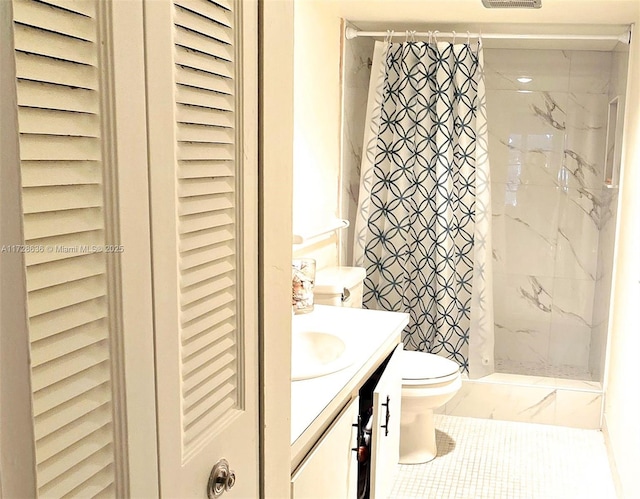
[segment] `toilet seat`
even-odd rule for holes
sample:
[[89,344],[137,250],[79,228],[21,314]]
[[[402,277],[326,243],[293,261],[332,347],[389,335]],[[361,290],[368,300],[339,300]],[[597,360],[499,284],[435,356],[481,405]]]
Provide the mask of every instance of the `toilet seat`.
[[413,385],[421,385],[419,386],[445,384],[455,380],[460,377],[459,367],[457,363],[449,359],[433,354],[417,351],[410,351],[404,350],[402,353],[402,383],[404,386]]

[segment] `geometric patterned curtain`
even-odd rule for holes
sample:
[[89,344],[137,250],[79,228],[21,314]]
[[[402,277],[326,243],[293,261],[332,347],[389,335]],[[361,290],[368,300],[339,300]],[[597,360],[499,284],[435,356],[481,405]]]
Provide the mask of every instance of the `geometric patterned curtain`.
[[377,43],[372,71],[354,248],[354,263],[367,269],[363,305],[368,308],[408,312],[411,319],[403,334],[404,348],[438,354],[456,361],[464,372],[478,378],[493,371],[493,316],[491,284],[490,189],[481,44],[464,44],[417,42]]

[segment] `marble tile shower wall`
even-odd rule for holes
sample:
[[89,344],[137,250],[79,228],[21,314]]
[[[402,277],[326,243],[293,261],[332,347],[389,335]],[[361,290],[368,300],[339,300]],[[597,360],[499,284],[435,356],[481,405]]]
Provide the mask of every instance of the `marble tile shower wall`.
[[[605,359],[609,314],[610,297],[613,273],[614,248],[618,201],[618,188],[610,189],[603,185],[601,192],[605,206],[609,206],[611,210],[611,215],[605,222],[600,230],[598,246],[598,263],[592,322],[593,324],[591,339],[589,366],[594,379],[602,382]],[[612,54],[611,82],[609,88],[609,100],[618,97],[620,109],[624,109],[624,101],[626,90],[628,62],[628,51],[617,51]]]
[[[511,367],[512,372],[538,365],[540,375],[552,374],[563,366],[575,368],[571,371],[584,379],[590,378],[590,346],[594,324],[593,307],[597,280],[603,268],[598,266],[599,233],[610,225],[614,197],[602,188],[602,180],[612,55],[606,52],[485,49],[485,57],[493,204],[494,286],[496,363]],[[523,77],[531,78],[530,82],[517,81]]]
[[344,55],[343,116],[341,202],[342,218],[350,220],[352,224],[346,231],[342,231],[341,257],[343,262],[348,265],[352,264],[354,226],[359,190],[364,131],[372,57],[375,41],[371,38],[361,37],[346,42]]

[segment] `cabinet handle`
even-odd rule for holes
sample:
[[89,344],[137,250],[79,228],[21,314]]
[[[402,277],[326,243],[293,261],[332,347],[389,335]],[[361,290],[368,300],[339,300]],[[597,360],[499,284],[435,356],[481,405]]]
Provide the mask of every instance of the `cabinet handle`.
[[380,427],[385,429],[385,436],[388,436],[389,430],[390,409],[389,408],[390,397],[388,395],[386,398],[386,403],[382,403],[381,405],[386,407],[386,408],[385,424]]

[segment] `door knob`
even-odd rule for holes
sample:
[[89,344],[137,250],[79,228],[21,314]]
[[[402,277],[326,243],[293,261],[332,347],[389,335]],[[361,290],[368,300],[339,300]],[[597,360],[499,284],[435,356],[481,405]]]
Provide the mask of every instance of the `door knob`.
[[220,496],[225,492],[229,490],[234,486],[236,479],[235,472],[229,468],[229,464],[227,460],[223,458],[218,461],[214,466],[210,474],[207,486],[207,495],[208,499],[214,499]]

